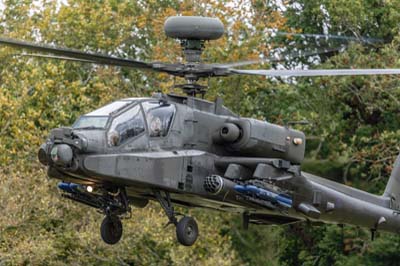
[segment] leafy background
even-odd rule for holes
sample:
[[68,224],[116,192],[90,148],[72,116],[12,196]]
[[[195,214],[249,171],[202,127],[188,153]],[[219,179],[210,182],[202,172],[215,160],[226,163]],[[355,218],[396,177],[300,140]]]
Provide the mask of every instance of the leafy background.
[[[294,226],[251,227],[247,232],[242,229],[240,217],[197,209],[188,211],[198,220],[201,234],[197,243],[191,249],[176,244],[173,227],[163,229],[166,219],[157,204],[133,211],[131,220],[124,220],[124,237],[117,246],[108,246],[101,241],[98,231],[102,216],[94,210],[59,198],[55,180],[50,180],[36,158],[37,149],[52,128],[71,124],[79,115],[118,98],[148,95],[155,91],[169,92],[175,80],[165,75],[120,68],[34,58],[15,55],[21,52],[0,45],[0,210],[0,265],[116,265],[400,265],[400,236],[380,232],[376,241],[370,242],[368,230],[350,226],[323,225],[315,227],[305,224]],[[213,16],[221,19],[227,28],[227,34],[221,39],[208,44],[203,58],[208,62],[230,62],[268,56],[276,49],[295,52],[300,49],[338,46],[333,40],[313,40],[287,36],[274,37],[264,29],[298,33],[338,33],[349,36],[383,38],[385,43],[377,45],[347,43],[347,49],[339,53],[332,53],[309,60],[303,58],[290,60],[278,67],[331,68],[399,68],[399,46],[400,1],[394,0],[367,0],[231,1],[190,1],[186,0],[142,1],[114,0],[83,1],[5,0],[0,15],[0,35],[75,48],[144,60],[181,61],[179,45],[173,40],[167,39],[163,32],[163,23],[166,17],[177,14]],[[272,79],[249,77],[233,77],[210,81],[211,88],[207,96],[210,100],[222,95],[226,106],[243,115],[282,124],[289,121],[308,120],[311,124],[294,126],[307,134],[307,158],[302,169],[378,194],[382,193],[399,150],[400,130],[400,82],[397,76],[377,76],[373,77],[354,77],[286,79]],[[251,67],[269,68],[268,64]]]

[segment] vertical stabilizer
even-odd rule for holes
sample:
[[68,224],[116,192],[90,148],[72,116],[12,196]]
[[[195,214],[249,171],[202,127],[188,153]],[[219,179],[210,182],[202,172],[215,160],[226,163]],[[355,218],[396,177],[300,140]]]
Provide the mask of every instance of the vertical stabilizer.
[[391,199],[391,208],[399,210],[400,208],[400,154],[399,154],[396,160],[391,174],[384,193],[383,196],[388,197]]

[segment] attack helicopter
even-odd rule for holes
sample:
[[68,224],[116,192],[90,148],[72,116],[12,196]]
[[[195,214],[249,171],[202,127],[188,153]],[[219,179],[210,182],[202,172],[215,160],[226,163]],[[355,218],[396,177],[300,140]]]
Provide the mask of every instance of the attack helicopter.
[[179,86],[187,95],[157,93],[150,97],[121,99],[79,117],[72,126],[53,129],[38,153],[38,160],[47,167],[49,177],[61,180],[58,185],[63,197],[101,210],[105,217],[100,226],[101,238],[108,244],[116,244],[121,238],[123,229],[121,220],[131,212],[131,207],[144,208],[150,200],[159,202],[168,219],[168,223],[176,226],[176,238],[182,245],[189,246],[194,245],[200,231],[194,218],[177,213],[173,206],[197,207],[241,214],[245,228],[250,224],[289,224],[303,221],[358,225],[369,228],[373,236],[378,229],[391,232],[400,233],[400,155],[397,159],[383,195],[375,195],[301,171],[306,145],[306,138],[303,132],[290,128],[255,119],[241,117],[224,106],[221,99],[211,102],[198,97],[206,92],[206,88],[198,83],[200,78],[221,77],[236,75],[254,75],[272,77],[290,76],[295,77],[358,75],[400,74],[400,69],[379,69],[245,70],[236,68],[253,62],[222,64],[207,64],[200,61],[205,42],[219,39],[225,31],[220,19],[192,16],[176,16],[167,18],[164,27],[167,36],[179,40],[186,62],[182,63],[147,62],[0,37],[0,44],[51,54],[46,56],[51,58],[117,66],[160,72],[186,79],[186,83]]

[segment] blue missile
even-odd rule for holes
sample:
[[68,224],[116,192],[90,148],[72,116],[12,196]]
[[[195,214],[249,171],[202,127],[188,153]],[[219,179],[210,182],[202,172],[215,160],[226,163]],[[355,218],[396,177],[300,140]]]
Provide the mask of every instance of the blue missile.
[[253,185],[235,185],[234,188],[237,192],[251,196],[265,200],[275,203],[277,203],[282,206],[290,208],[291,206],[292,208],[292,199],[285,195],[276,193],[262,188],[257,187]]
[[84,191],[84,188],[80,185],[75,183],[59,182],[58,184],[58,188],[66,192],[71,193],[78,193]]
[[75,183],[70,183],[70,188],[75,192],[81,192],[86,190],[82,187],[83,186]]
[[58,188],[64,191],[69,193],[73,193],[73,191],[70,187],[70,183],[63,182],[59,182],[58,184]]

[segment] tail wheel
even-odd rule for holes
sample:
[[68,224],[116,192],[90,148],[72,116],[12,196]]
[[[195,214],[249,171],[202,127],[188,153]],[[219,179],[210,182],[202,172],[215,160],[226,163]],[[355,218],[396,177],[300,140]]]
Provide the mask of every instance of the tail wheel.
[[176,232],[177,238],[179,242],[180,243],[185,246],[190,246],[194,244],[197,239],[198,235],[198,227],[196,222],[193,218],[189,217],[184,217],[179,220],[179,221],[176,226]]
[[103,221],[100,228],[101,236],[104,242],[110,245],[113,245],[117,243],[121,239],[123,230],[122,223],[120,219],[116,216],[106,216]]

